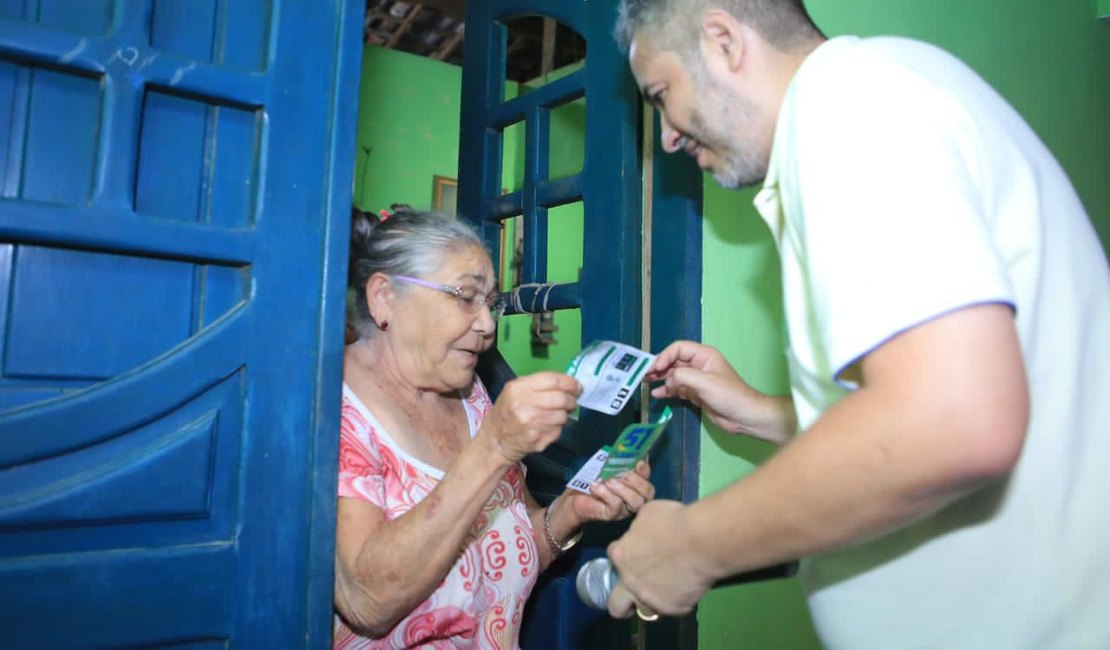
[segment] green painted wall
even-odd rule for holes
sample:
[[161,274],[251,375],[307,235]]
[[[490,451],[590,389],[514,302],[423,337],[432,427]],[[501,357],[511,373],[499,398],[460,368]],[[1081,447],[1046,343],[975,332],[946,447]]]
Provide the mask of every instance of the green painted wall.
[[[948,49],[975,68],[1021,112],[1064,165],[1080,193],[1105,246],[1110,242],[1110,185],[1106,178],[1110,165],[1110,21],[1098,21],[1092,0],[936,0],[929,2],[878,0],[808,0],[807,5],[819,26],[830,36],[844,33],[905,35],[929,41]],[[718,346],[755,387],[782,394],[787,388],[777,254],[765,226],[751,206],[753,191],[731,192],[720,189],[707,176],[705,186],[703,340]],[[795,579],[712,591],[699,606],[699,637],[702,650],[792,650],[818,647]],[[752,469],[770,450],[759,443],[734,438],[706,428],[702,450],[701,494],[712,493]]]
[[461,81],[461,68],[394,50],[369,45],[364,48],[353,196],[356,205],[365,210],[377,211],[395,203],[406,203],[417,209],[430,209],[432,201],[434,175],[457,178]]

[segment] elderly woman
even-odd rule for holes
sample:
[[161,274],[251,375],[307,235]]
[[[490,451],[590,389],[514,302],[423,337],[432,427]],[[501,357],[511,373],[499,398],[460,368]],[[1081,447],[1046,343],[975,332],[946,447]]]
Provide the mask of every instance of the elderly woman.
[[654,496],[647,466],[591,487],[592,495],[567,491],[543,509],[525,488],[523,458],[553,443],[574,407],[581,386],[567,374],[542,372],[509,381],[494,404],[474,372],[478,355],[493,343],[498,312],[495,274],[490,258],[476,234],[462,221],[434,213],[403,211],[379,223],[364,216],[354,229],[351,264],[358,316],[354,324],[360,338],[346,348],[342,410],[336,565],[336,648],[363,648],[516,648],[524,605],[540,571],[571,545],[584,521],[626,518]]

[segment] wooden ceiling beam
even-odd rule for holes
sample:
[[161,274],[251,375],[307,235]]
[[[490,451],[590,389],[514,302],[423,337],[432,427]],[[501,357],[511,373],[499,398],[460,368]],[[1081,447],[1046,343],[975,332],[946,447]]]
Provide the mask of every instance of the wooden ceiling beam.
[[396,29],[386,45],[387,48],[394,48],[400,40],[410,28],[422,8],[424,4],[418,3],[411,6],[408,13],[400,24]]
[[440,10],[443,14],[460,22],[465,20],[465,0],[424,0],[423,5],[435,8]]
[[443,61],[454,52],[461,43],[463,39],[463,30],[456,30],[446,41],[442,47],[438,50],[432,58]]
[[554,67],[556,44],[556,21],[547,17],[543,17],[543,31],[541,51],[541,66],[540,73],[541,77],[545,77],[551,72]]

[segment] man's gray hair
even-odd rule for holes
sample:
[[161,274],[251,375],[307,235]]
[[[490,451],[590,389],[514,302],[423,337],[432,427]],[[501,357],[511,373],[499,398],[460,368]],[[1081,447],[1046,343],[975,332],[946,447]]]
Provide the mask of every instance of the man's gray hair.
[[698,51],[698,35],[703,14],[710,9],[720,9],[729,13],[738,20],[750,26],[772,45],[782,50],[789,50],[821,34],[810,18],[801,0],[621,0],[614,35],[620,46],[627,52],[634,37],[642,32],[655,39],[661,48],[685,54]]
[[[355,210],[352,216],[352,225],[348,282],[355,291],[355,312],[349,320],[361,337],[368,338],[376,334],[379,329],[370,316],[365,290],[368,279],[377,272],[388,276],[403,275],[413,277],[424,277],[434,273],[440,268],[448,254],[474,247],[486,251],[483,241],[466,221],[436,212],[401,210],[381,222],[372,215]],[[408,290],[409,284],[395,283],[394,290],[400,293]]]

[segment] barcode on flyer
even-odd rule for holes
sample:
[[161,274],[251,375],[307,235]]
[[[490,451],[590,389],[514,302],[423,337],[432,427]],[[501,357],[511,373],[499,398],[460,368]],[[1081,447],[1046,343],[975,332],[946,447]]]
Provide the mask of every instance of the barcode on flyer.
[[625,371],[631,368],[637,358],[634,354],[625,353],[618,361],[615,365],[616,370]]

